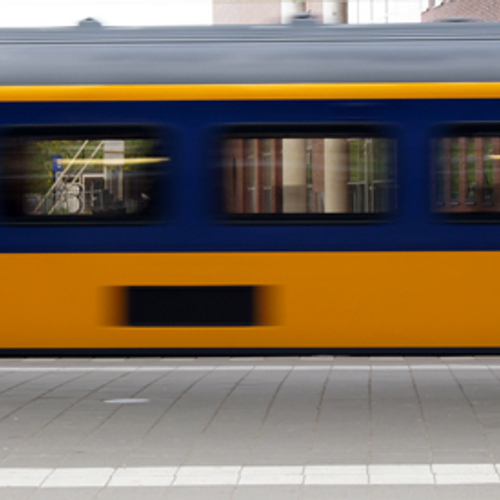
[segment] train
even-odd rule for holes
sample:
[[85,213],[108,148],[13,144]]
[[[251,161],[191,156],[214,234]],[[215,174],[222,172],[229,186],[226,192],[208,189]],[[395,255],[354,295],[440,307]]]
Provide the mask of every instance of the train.
[[0,355],[177,355],[463,353],[499,353],[500,343],[496,293],[500,284],[500,32],[498,24],[466,22],[368,26],[322,25],[307,17],[280,26],[131,28],[105,27],[90,19],[73,28],[0,29]]

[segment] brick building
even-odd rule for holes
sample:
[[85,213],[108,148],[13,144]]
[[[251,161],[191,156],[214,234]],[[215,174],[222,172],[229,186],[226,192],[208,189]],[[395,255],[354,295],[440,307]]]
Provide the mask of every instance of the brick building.
[[432,22],[447,19],[466,19],[486,21],[500,21],[500,0],[429,0],[428,8],[422,14],[422,22]]

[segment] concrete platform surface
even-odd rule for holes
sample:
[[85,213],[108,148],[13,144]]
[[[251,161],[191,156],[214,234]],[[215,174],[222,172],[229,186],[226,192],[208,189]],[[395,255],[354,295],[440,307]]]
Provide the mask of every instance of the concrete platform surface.
[[500,357],[422,358],[318,357],[256,358],[0,359],[0,500],[43,499],[170,499],[208,500],[293,499],[426,499],[500,499]]

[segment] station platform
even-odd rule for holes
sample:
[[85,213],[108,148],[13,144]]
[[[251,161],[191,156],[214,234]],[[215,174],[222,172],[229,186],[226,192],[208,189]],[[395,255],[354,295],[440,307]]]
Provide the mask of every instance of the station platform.
[[276,358],[192,358],[0,359],[0,496],[2,500],[80,499],[125,500],[224,500],[423,499],[427,500],[500,499],[500,357],[397,357],[385,358],[320,356]]

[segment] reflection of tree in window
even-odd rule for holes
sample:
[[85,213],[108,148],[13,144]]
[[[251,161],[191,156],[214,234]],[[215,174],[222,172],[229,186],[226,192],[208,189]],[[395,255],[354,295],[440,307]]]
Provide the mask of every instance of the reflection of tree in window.
[[379,140],[373,140],[374,160],[373,196],[373,211],[378,213],[389,211],[389,187],[388,180],[391,178],[388,170],[388,160],[387,141]]
[[466,202],[469,204],[476,204],[476,193],[477,189],[476,180],[476,138],[467,138],[466,141],[467,148],[466,151],[467,152],[466,167],[467,171],[466,180],[467,189],[466,193]]
[[451,142],[451,163],[450,170],[451,192],[451,196],[450,200],[452,204],[453,203],[458,204],[460,199],[460,138],[454,138]]
[[494,140],[491,138],[485,138],[484,142],[483,185],[483,203],[486,205],[492,205],[494,201],[494,162],[493,158],[494,150]]
[[361,139],[348,139],[349,151],[349,172],[350,200],[351,209],[353,213],[381,213],[391,211],[393,202],[391,193],[394,188],[394,183],[392,177],[391,163],[387,140],[371,138]]

